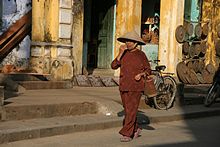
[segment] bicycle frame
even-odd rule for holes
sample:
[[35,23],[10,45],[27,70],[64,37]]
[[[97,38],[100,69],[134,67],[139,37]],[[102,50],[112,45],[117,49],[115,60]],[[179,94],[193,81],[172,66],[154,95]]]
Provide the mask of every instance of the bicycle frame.
[[165,110],[169,109],[172,105],[174,101],[175,97],[176,87],[176,83],[172,76],[170,76],[174,74],[172,73],[165,73],[161,72],[164,71],[166,67],[165,65],[160,65],[162,66],[156,66],[155,70],[152,70],[152,74],[154,79],[154,83],[158,93],[153,99],[154,101],[154,106],[158,109]]

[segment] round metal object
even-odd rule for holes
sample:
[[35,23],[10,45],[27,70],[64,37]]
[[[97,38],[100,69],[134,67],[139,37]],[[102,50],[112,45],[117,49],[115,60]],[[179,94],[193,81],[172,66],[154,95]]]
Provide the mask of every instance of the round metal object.
[[205,84],[206,83],[204,79],[203,78],[201,73],[197,73],[196,76],[197,74],[197,78],[201,84]]
[[189,61],[187,64],[187,66],[189,69],[193,69],[193,61]]
[[186,31],[190,37],[191,36],[193,35],[193,24],[192,23],[188,23],[186,29]]
[[201,37],[202,33],[202,29],[200,24],[197,24],[195,27],[195,31],[194,32],[196,37],[199,38]]
[[199,84],[199,81],[197,77],[196,72],[194,70],[190,69],[189,74],[191,81],[190,79],[190,84],[195,85]]
[[182,47],[182,51],[184,55],[187,55],[189,52],[189,48],[190,46],[188,42],[184,42]]
[[176,28],[175,35],[177,42],[182,43],[184,42],[185,38],[186,32],[183,26],[184,25],[180,25]]
[[202,72],[203,71],[205,67],[205,63],[204,60],[199,60],[198,66],[199,68],[198,72]]
[[206,69],[204,69],[201,74],[202,74],[202,76],[205,81],[205,83],[212,83],[213,81],[214,74],[210,74]]
[[215,41],[215,45],[216,55],[220,57],[220,40],[219,39]]
[[200,43],[199,45],[198,43],[194,45],[195,54],[197,57],[200,53],[200,49],[201,51],[200,47]]
[[186,84],[189,83],[188,80],[189,79],[187,74],[188,68],[184,62],[179,62],[177,65],[176,69],[177,73],[177,75],[180,81]]
[[210,64],[207,64],[205,68],[206,68],[206,69],[210,74],[214,74],[215,72],[215,68],[213,64],[209,63]]
[[191,45],[189,48],[189,54],[191,58],[192,56],[192,59],[195,55],[195,46],[196,45],[192,44]]
[[209,28],[207,23],[205,24],[203,24],[202,27],[202,34],[205,36],[207,36],[209,31]]
[[204,56],[205,55],[207,48],[206,41],[202,41],[200,45],[201,52]]

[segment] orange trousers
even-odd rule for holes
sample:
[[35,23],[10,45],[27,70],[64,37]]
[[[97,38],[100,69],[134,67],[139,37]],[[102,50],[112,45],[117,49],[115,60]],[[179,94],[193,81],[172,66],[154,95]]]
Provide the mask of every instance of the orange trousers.
[[139,91],[120,91],[120,93],[124,109],[125,115],[123,123],[123,127],[119,132],[121,135],[129,137],[133,137],[134,133],[136,132],[138,128],[137,117],[138,108],[140,101],[141,96],[141,92]]

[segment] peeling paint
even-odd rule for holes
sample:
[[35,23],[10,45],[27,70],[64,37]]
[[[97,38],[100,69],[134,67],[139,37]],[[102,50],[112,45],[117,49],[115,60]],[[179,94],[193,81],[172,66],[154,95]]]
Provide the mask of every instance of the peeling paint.
[[73,24],[79,22],[77,20],[81,19],[83,15],[83,4],[82,0],[74,0],[73,3],[72,14],[74,19],[73,20]]
[[[5,0],[1,2],[3,3],[2,7],[4,12],[2,18],[2,23],[0,33],[1,34],[5,31],[6,31],[9,26],[14,23],[19,19],[31,9],[32,1],[30,0],[17,0],[7,1]],[[2,66],[6,64],[12,64],[16,66],[16,68],[28,68],[28,62],[30,55],[30,44],[31,40],[30,39],[30,35],[26,36],[20,44],[7,56],[5,58],[2,62],[0,66]]]
[[[83,1],[81,0],[74,0],[73,3],[73,15],[72,32],[72,39],[71,37],[73,47],[72,51],[73,59],[72,59],[74,63],[74,75],[81,74],[82,74],[82,63],[83,45],[83,17],[84,19],[83,10]],[[78,7],[80,8],[75,8]]]

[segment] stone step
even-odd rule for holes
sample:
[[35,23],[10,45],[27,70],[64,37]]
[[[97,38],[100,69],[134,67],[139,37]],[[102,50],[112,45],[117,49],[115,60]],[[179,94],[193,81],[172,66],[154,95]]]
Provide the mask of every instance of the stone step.
[[95,114],[98,112],[98,108],[97,103],[93,102],[89,102],[61,103],[57,104],[52,102],[50,102],[50,104],[25,104],[20,101],[20,103],[14,105],[6,104],[3,109],[2,112],[2,120],[6,121],[13,120],[23,120],[28,119],[43,118],[47,118],[61,116],[73,116],[87,114]]
[[195,93],[202,94],[206,94],[208,90],[211,85],[212,84],[201,84],[197,85],[185,85],[184,87],[184,91],[182,92],[187,93]]
[[181,103],[181,105],[192,105],[203,104],[204,98],[206,97],[208,90],[211,85],[212,84],[205,84],[191,85],[179,83],[177,86],[177,95],[179,103]]
[[[111,113],[116,113],[123,107],[119,103],[120,99],[118,93],[119,93],[116,87],[103,88],[81,87],[75,87],[70,89],[49,89],[31,90],[27,90],[22,94],[12,95],[5,98],[3,108],[4,112],[2,118],[4,120],[18,120],[27,119],[42,118],[60,116],[78,115],[87,114],[104,113],[111,110]],[[111,93],[115,90],[116,92]]]
[[92,69],[94,70],[90,71],[91,74],[95,76],[108,77],[114,77],[114,75],[115,71],[111,69],[107,69],[95,68],[97,69]]
[[73,87],[73,85],[71,81],[17,81],[17,83],[24,87],[24,88],[28,90],[39,89],[68,89]]
[[48,77],[49,75],[38,74],[34,73],[36,74],[26,73],[12,73],[10,74],[9,72],[8,77],[10,77],[12,80],[17,81],[48,81]]
[[113,127],[117,127],[121,126],[122,121],[122,117],[110,116],[86,114],[88,115],[74,116],[69,116],[59,117],[47,118],[35,119],[25,120],[11,121],[1,122],[0,125],[1,134],[0,135],[0,144],[16,141],[28,139],[38,138],[64,134],[77,132],[101,129],[105,129]]
[[[121,127],[123,120],[123,114],[116,116],[109,115],[91,114],[84,114],[86,115],[71,116],[67,116],[48,118],[33,119],[25,120],[5,121],[0,123],[0,144],[16,141],[37,138],[47,137],[51,136],[77,132],[104,129],[115,127]],[[153,109],[146,110],[146,111],[142,110],[138,111],[137,120],[140,125],[146,125],[154,123],[163,122],[173,121],[204,117],[216,116],[220,115],[220,109],[219,104],[211,109],[200,105],[183,107],[176,107],[175,109],[171,109],[166,111],[162,111]]]
[[184,96],[184,105],[194,105],[203,104],[204,100],[205,96],[206,98],[206,93],[185,93]]

